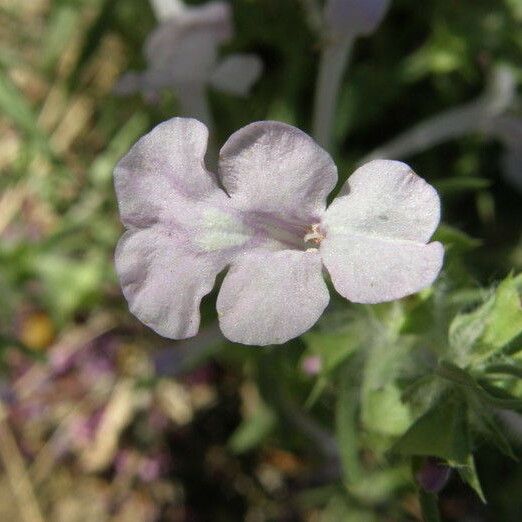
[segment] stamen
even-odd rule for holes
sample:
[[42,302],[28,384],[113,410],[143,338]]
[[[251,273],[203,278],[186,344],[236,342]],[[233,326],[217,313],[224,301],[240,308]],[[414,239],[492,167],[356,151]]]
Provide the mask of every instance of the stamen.
[[305,244],[311,244],[314,246],[319,246],[321,242],[325,237],[321,231],[318,224],[314,224],[309,227],[305,236],[304,235],[304,240]]

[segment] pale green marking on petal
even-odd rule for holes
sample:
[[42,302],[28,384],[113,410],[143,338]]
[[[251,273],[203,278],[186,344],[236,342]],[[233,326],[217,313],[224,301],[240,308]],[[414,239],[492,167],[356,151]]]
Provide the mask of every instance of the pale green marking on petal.
[[206,209],[203,214],[201,224],[202,233],[196,239],[197,244],[206,251],[214,251],[243,245],[251,239],[252,235],[252,231],[239,220],[227,213],[216,208]]

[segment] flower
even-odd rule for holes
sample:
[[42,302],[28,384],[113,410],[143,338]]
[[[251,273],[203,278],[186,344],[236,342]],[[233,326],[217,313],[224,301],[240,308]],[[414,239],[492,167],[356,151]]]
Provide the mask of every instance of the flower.
[[[323,33],[323,42],[316,86],[313,120],[313,134],[318,143],[328,150],[331,144],[337,101],[342,82],[354,43],[358,37],[368,35],[374,32],[382,20],[389,6],[389,0],[330,0],[326,3],[320,25]],[[308,8],[314,10],[312,2],[307,2]],[[311,12],[310,18],[316,18]]]
[[310,376],[314,376],[318,375],[321,371],[322,367],[322,358],[318,355],[308,355],[302,360],[301,364],[301,368],[304,374]]
[[329,32],[333,35],[354,37],[368,35],[374,32],[384,17],[390,5],[390,0],[329,0],[325,7],[324,15],[326,24]]
[[220,327],[227,338],[238,343],[262,345],[283,343],[307,331],[318,320],[329,302],[329,293],[322,275],[323,267],[329,272],[335,289],[346,298],[357,303],[377,303],[401,298],[432,284],[442,266],[443,248],[439,242],[427,243],[440,221],[440,202],[437,192],[402,162],[376,160],[359,168],[349,179],[327,210],[325,200],[337,183],[337,169],[329,154],[301,130],[279,122],[255,122],[234,133],[220,150],[219,177],[207,171],[203,163],[209,134],[205,125],[193,119],[175,118],[163,123],[137,142],[115,168],[115,183],[121,218],[127,230],[119,242],[115,254],[117,272],[132,314],[164,337],[179,339],[196,335],[200,323],[199,307],[201,299],[212,290],[216,276],[228,267],[216,302]]
[[203,96],[205,86],[209,84],[220,90],[239,95],[245,95],[261,73],[262,65],[258,57],[251,54],[234,54],[218,63],[217,52],[219,45],[231,38],[233,33],[230,4],[219,1],[213,1],[201,6],[186,6],[176,1],[170,7],[163,1],[156,8],[161,23],[149,36],[143,49],[148,67],[144,73],[132,72],[123,75],[115,89],[116,94],[126,95],[141,91],[150,99],[155,99],[163,88],[174,89],[184,112],[190,112],[195,103],[193,98]]

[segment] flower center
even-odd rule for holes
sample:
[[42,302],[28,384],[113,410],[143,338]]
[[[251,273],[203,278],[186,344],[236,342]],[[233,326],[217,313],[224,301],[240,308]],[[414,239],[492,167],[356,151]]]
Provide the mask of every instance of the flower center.
[[317,249],[322,241],[325,237],[324,233],[320,228],[320,224],[313,224],[306,229],[306,233],[304,237],[305,246],[309,249]]

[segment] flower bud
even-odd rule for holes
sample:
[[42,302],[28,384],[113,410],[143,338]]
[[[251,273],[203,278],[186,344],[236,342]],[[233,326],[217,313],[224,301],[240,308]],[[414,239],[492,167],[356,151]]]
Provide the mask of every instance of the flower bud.
[[322,367],[322,360],[320,356],[316,355],[309,355],[304,358],[301,365],[302,370],[306,375],[310,376],[314,376],[318,375],[321,371]]
[[415,479],[422,489],[430,493],[438,493],[446,486],[451,474],[451,468],[439,460],[431,457],[425,459],[415,474]]

